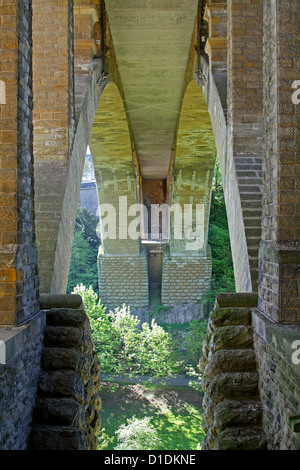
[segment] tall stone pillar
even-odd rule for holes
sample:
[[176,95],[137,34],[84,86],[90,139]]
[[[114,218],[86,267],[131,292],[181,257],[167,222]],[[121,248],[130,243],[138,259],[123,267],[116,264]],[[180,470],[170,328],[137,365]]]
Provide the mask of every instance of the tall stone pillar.
[[35,243],[33,184],[32,131],[32,117],[31,60],[32,47],[31,40],[31,1],[8,1],[1,5],[0,16],[1,47],[0,54],[1,69],[0,74],[1,92],[0,117],[0,325],[17,325],[27,321],[39,311],[38,281],[37,272],[37,255]]
[[117,85],[111,82],[106,86],[100,100],[96,113],[89,142],[94,168],[99,200],[100,214],[99,237],[102,241],[98,256],[99,288],[99,295],[103,305],[110,309],[120,307],[124,304],[132,308],[148,307],[149,303],[147,259],[146,251],[141,248],[140,239],[139,206],[136,204],[141,202],[140,172],[121,96]]
[[[40,287],[42,292],[46,293],[51,291],[58,232],[70,161],[70,156],[74,135],[74,103],[73,60],[73,2],[69,0],[42,2],[38,0],[33,0],[33,81],[34,107],[33,117],[34,127],[34,157],[35,179],[35,193],[37,228],[37,243],[39,258]],[[63,285],[60,292],[64,292]]]
[[[178,131],[176,149],[170,177],[169,202],[171,210],[171,220],[169,248],[165,250],[163,261],[162,280],[162,304],[168,306],[182,306],[191,305],[191,309],[198,310],[205,293],[210,288],[212,263],[210,249],[207,244],[210,207],[211,188],[216,156],[215,142],[207,107],[201,90],[196,81],[191,81],[187,88],[183,103]],[[199,122],[199,127],[195,127],[195,122]]]
[[284,323],[300,322],[300,233],[299,229],[300,183],[300,167],[299,153],[300,149],[299,128],[300,105],[297,93],[297,83],[300,79],[299,22],[299,0],[284,1],[274,0],[264,0],[264,103],[265,125],[265,143],[263,163],[263,211],[262,238],[260,250],[259,309],[277,322]]
[[[227,43],[228,47],[227,66],[228,144],[227,160],[221,169],[223,177],[224,189],[228,218],[235,274],[237,292],[256,292],[258,279],[258,252],[261,234],[262,170],[263,111],[262,104],[263,91],[262,86],[262,0],[251,0],[244,2],[237,0],[227,0]],[[227,178],[228,173],[235,175],[235,179]]]

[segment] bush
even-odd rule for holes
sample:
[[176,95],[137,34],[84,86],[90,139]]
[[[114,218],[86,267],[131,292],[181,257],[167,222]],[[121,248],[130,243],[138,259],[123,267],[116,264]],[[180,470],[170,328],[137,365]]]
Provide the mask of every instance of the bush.
[[162,378],[164,380],[172,374],[177,372],[177,365],[174,360],[173,355],[173,348],[171,336],[160,326],[153,319],[150,325],[144,322],[139,329],[140,320],[136,317],[130,314],[130,309],[124,305],[121,307],[107,313],[90,285],[89,290],[82,284],[74,289],[73,293],[81,295],[85,308],[87,314],[90,320],[91,328],[96,351],[100,362],[103,373],[117,375],[121,375],[124,382],[125,375],[133,376],[140,375],[149,375],[154,379]]
[[151,423],[151,418],[145,416],[143,419],[139,419],[134,416],[130,419],[127,419],[127,425],[123,424],[116,432],[117,438],[118,443],[114,450],[157,450],[161,446],[161,442],[158,436],[158,433],[154,426]]
[[189,358],[191,361],[192,365],[197,367],[199,363],[200,359],[202,355],[202,343],[205,336],[207,332],[207,321],[193,320],[189,324],[188,331],[184,341],[187,351]]

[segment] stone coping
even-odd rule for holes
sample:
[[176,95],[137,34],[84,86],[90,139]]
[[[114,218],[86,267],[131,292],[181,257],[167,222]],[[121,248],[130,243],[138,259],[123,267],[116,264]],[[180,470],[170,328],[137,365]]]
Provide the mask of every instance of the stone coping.
[[82,304],[82,299],[80,295],[76,294],[40,294],[40,305],[41,309],[62,308],[73,308],[78,309]]
[[257,307],[258,301],[258,293],[237,293],[233,292],[231,293],[221,293],[217,294],[216,299],[216,307],[246,307],[253,308]]
[[46,319],[43,310],[47,310],[53,308],[72,308],[76,309],[81,307],[83,305],[81,296],[76,294],[40,294],[40,305],[41,311],[33,318],[26,323],[16,327],[2,326],[0,328],[0,364],[4,365],[24,348],[26,344],[42,333],[44,328]]
[[23,325],[15,327],[0,327],[0,365],[4,365],[13,357],[24,349],[25,345],[29,343],[43,332],[45,324],[45,315],[41,312],[36,316],[29,322]]

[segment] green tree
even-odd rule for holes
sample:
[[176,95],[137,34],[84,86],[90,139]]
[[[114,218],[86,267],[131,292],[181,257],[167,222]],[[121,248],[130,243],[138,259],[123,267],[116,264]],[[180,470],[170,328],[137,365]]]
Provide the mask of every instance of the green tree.
[[121,375],[124,383],[125,375],[133,376],[149,374],[152,378],[161,378],[165,379],[177,371],[177,365],[173,359],[173,349],[172,340],[169,334],[153,320],[151,324],[143,323],[140,328],[140,320],[131,314],[129,307],[124,306],[107,313],[90,285],[89,290],[81,284],[74,289],[73,293],[81,295],[85,308],[86,312],[89,317],[95,346],[103,372],[108,374]]
[[74,233],[73,241],[70,264],[67,291],[69,294],[76,285],[82,283],[85,285],[91,285],[95,291],[98,287],[97,254],[95,248],[92,247],[84,237],[83,231],[77,232],[76,230]]
[[208,242],[211,248],[212,256],[212,279],[211,290],[209,294],[209,298],[213,303],[217,293],[222,292],[235,292],[235,284],[232,257],[227,217],[221,174],[219,164],[217,160],[215,169],[212,192],[211,206],[209,227],[208,238]]
[[68,280],[67,293],[71,292],[75,286],[81,283],[88,286],[91,285],[94,290],[98,291],[98,277],[97,258],[100,241],[97,234],[97,229],[99,220],[98,217],[91,213],[81,206],[78,206],[74,232]]
[[202,355],[202,343],[205,336],[207,332],[207,321],[195,320],[190,321],[189,325],[186,337],[185,336],[184,342],[189,358],[191,362],[192,366],[197,367],[199,363],[200,359]]
[[172,337],[160,326],[152,318],[151,325],[143,322],[141,331],[139,334],[139,352],[140,370],[143,375],[149,375],[156,379],[162,379],[164,384],[166,378],[178,371],[178,363],[175,363]]
[[153,379],[161,378],[164,380],[171,375],[177,372],[177,365],[173,359],[173,346],[171,336],[160,326],[153,319],[151,325],[144,322],[140,328],[140,320],[136,317],[131,315],[129,307],[123,306],[107,313],[98,299],[97,295],[93,290],[91,286],[87,289],[82,283],[74,289],[72,293],[81,295],[91,326],[94,343],[103,373],[121,375],[124,384],[125,375],[133,376],[140,375],[150,375]]
[[114,374],[118,368],[118,362],[115,353],[118,346],[118,338],[116,338],[114,330],[112,326],[110,318],[98,297],[98,296],[90,285],[87,289],[82,283],[75,287],[72,293],[79,294],[82,298],[86,312],[89,318],[95,349],[101,365],[101,369],[103,373]]
[[83,207],[79,205],[78,207],[75,224],[75,231],[79,232],[83,231],[84,238],[87,240],[92,247],[96,247],[98,249],[100,241],[98,236],[98,232],[99,218],[95,215],[91,213]]

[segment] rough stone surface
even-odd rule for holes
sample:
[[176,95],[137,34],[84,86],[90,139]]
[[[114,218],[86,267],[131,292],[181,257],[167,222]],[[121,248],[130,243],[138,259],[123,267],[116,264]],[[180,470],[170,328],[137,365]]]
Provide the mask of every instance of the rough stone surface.
[[43,340],[44,318],[34,321],[37,325],[29,325],[24,328],[28,331],[28,335],[23,334],[18,338],[19,348],[7,363],[0,366],[0,450],[26,450],[31,427],[33,410],[34,408],[40,370],[40,365],[43,346]]
[[230,302],[234,307],[230,308],[227,301],[222,309],[216,301],[216,307],[211,316],[206,337],[203,343],[203,356],[200,362],[200,368],[203,372],[202,379],[202,388],[204,392],[203,407],[204,411],[202,425],[206,435],[202,448],[204,450],[267,449],[267,441],[262,424],[262,414],[263,408],[259,394],[259,375],[257,369],[256,357],[253,344],[253,333],[249,308],[241,305],[231,293]]
[[211,257],[196,254],[193,256],[187,254],[181,255],[175,255],[171,256],[165,255],[163,261],[162,284],[162,298],[161,296],[162,305],[169,306],[178,306],[190,303],[197,303],[201,301],[205,293],[209,289],[211,281],[211,274],[212,264]]
[[299,2],[295,0],[281,2],[281,1],[264,0],[264,38],[263,42],[264,62],[263,72],[265,131],[263,169],[264,176],[263,199],[263,213],[259,285],[259,309],[277,322],[288,323],[300,322],[299,287],[300,274],[299,267],[299,194],[299,105],[294,105],[292,99],[292,85],[295,80],[299,80],[300,72],[299,49]]
[[254,336],[254,342],[258,365],[259,375],[259,389],[264,411],[263,416],[263,424],[267,437],[269,450],[300,450],[299,433],[294,432],[289,423],[292,418],[299,416],[300,390],[300,364],[297,364],[297,358],[293,358],[293,353],[296,353],[296,349],[292,347],[294,342],[299,340],[300,334],[300,330],[298,325],[282,326],[272,323],[258,311],[253,313]]
[[[35,429],[36,446],[42,448],[51,443],[53,448],[84,448],[95,445],[93,435],[99,424],[97,413],[101,407],[96,367],[82,357],[91,357],[92,349],[85,323],[48,325],[45,340],[49,342],[43,353],[41,382],[44,392],[62,390],[61,371],[68,370],[66,385],[78,395],[80,377],[88,398],[70,402],[70,416],[66,411],[66,397],[36,396],[41,356],[42,324],[34,321],[40,309],[38,289],[64,294],[66,288],[74,224],[86,148],[101,93],[108,82],[119,89],[122,103],[126,98],[117,68],[107,14],[101,0],[69,0],[40,2],[36,0],[2,0],[0,14],[1,51],[0,88],[0,321],[7,357],[1,368],[0,441],[3,449],[25,449],[27,441],[35,398],[40,414],[42,405],[51,424],[37,423]],[[195,74],[206,102],[215,138],[223,180],[237,290],[248,293],[255,290],[258,276],[258,310],[254,320],[254,341],[259,375],[258,388],[263,406],[263,426],[270,449],[299,449],[299,364],[293,361],[293,342],[299,339],[299,181],[299,105],[292,102],[292,83],[299,80],[299,0],[230,0],[226,3],[218,1],[199,5],[201,19],[192,36],[192,43],[183,45],[186,51],[190,45],[188,65],[181,90],[177,87],[181,98]],[[217,391],[220,398],[223,383],[230,402],[230,380],[237,395],[237,384],[249,376],[256,391],[254,364],[247,354],[253,349],[212,349],[214,338],[222,344],[221,328],[236,330],[236,312],[215,318],[208,327],[208,334],[202,348],[205,390]],[[203,448],[261,448],[265,447],[265,437],[259,428],[240,427],[238,407],[230,406],[236,426],[228,427],[216,435],[226,421],[224,399],[217,404],[206,394],[204,423],[208,433]],[[142,202],[142,187],[133,133],[127,150],[135,177],[136,192]],[[160,88],[160,69],[147,76],[151,82],[151,89],[141,86],[142,94],[153,105],[152,91]],[[143,271],[140,295],[142,305],[147,304],[147,276]],[[122,275],[129,291],[136,286],[136,276],[126,279],[127,268]],[[125,18],[128,2],[117,2]],[[176,67],[178,63],[178,44],[172,44]],[[159,106],[170,104],[157,94],[155,99]],[[39,247],[39,271],[37,270],[36,233]],[[168,144],[168,155],[175,153],[173,142]],[[245,327],[250,305],[242,305],[248,309],[241,325]],[[165,190],[170,190],[171,167]],[[170,26],[173,17],[166,13],[165,18]],[[135,13],[136,0],[132,0],[131,14]],[[146,106],[141,113],[147,118],[150,114]],[[214,422],[214,414],[218,405],[219,418]],[[142,56],[150,45],[138,49]],[[154,57],[160,64],[163,56],[159,53]],[[35,156],[34,185],[33,180],[33,152]],[[149,170],[157,168],[154,158]],[[137,288],[130,302],[138,298]],[[242,366],[242,357],[247,357],[244,370]],[[171,33],[177,37],[177,24]],[[186,2],[175,2],[180,9]],[[232,346],[234,333],[226,347]],[[95,44],[96,36],[102,44]],[[172,80],[172,66],[168,72]],[[216,421],[216,430],[210,428]]]
[[[42,356],[42,371],[39,377],[36,403],[33,416],[33,425],[28,448],[36,450],[96,450],[98,446],[97,436],[101,425],[100,413],[101,407],[101,398],[99,394],[100,382],[100,366],[94,349],[89,322],[82,305],[80,309],[62,308],[52,308],[45,312],[47,323],[45,333],[45,345]],[[66,298],[65,305],[70,305]]]

